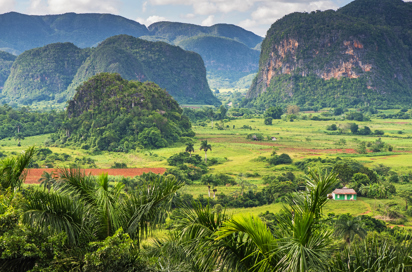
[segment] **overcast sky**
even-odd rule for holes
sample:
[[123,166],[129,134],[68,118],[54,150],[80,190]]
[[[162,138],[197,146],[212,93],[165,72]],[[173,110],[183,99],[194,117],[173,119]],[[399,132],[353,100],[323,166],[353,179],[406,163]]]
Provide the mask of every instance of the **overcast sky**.
[[153,23],[159,21],[176,21],[204,25],[208,26],[218,23],[226,23],[238,25],[259,35],[264,36],[270,25],[278,19],[289,13],[297,11],[301,12],[317,10],[336,9],[345,5],[353,0],[0,0],[0,14],[12,11],[16,11],[21,13],[37,15],[52,14],[59,14],[68,12],[85,13],[110,13],[120,15],[130,19],[135,20],[148,26]]

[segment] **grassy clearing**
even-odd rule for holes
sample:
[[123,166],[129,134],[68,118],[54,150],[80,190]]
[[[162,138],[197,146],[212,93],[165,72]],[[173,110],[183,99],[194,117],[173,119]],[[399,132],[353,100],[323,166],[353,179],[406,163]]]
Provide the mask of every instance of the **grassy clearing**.
[[[362,162],[372,169],[375,165],[383,164],[402,174],[412,171],[412,141],[408,138],[412,136],[412,120],[374,119],[368,122],[356,122],[360,127],[368,126],[373,130],[383,130],[386,134],[380,139],[394,147],[394,152],[362,155],[355,153],[361,141],[375,142],[379,137],[372,136],[363,136],[347,134],[343,135],[326,135],[326,127],[335,124],[340,128],[354,121],[335,120],[331,121],[322,121],[300,120],[293,122],[287,122],[280,120],[274,120],[271,126],[264,125],[262,117],[251,119],[238,119],[227,122],[219,122],[226,130],[216,130],[216,121],[213,127],[211,121],[206,127],[196,126],[192,127],[196,133],[195,142],[195,153],[204,156],[204,152],[199,151],[200,141],[206,139],[212,144],[212,151],[207,152],[208,158],[219,157],[228,159],[225,163],[211,167],[211,173],[226,173],[235,177],[240,173],[259,173],[259,177],[246,179],[252,183],[258,185],[258,191],[264,187],[261,178],[266,175],[275,174],[277,175],[287,171],[291,171],[298,175],[300,171],[294,166],[283,166],[271,167],[267,163],[256,161],[259,156],[269,157],[273,151],[279,153],[287,153],[296,161],[311,157],[348,157]],[[98,168],[108,168],[116,162],[125,163],[130,167],[168,167],[166,159],[176,153],[184,151],[184,144],[176,144],[167,148],[149,151],[145,150],[137,151],[127,154],[111,152],[103,152],[98,155],[93,155],[84,150],[54,147],[49,148],[56,153],[65,153],[70,155],[74,158],[86,156],[95,160]],[[336,214],[349,213],[357,215],[367,213],[374,216],[382,213],[382,208],[390,201],[403,205],[401,199],[396,197],[388,200],[378,200],[363,198],[355,202],[330,202],[325,208],[325,213],[332,212]],[[25,138],[19,147],[14,139],[4,139],[0,141],[0,152],[7,154],[16,154],[33,145],[42,146],[50,135],[43,135]],[[256,215],[267,210],[275,213],[281,208],[281,204],[273,204],[256,208],[242,209],[231,209],[227,212],[238,213],[250,213]],[[198,184],[185,187],[184,191],[196,197],[200,195],[207,196],[207,186]],[[247,140],[246,135],[259,133],[265,136],[276,137],[277,141],[266,140],[259,142]],[[240,188],[238,186],[224,187],[217,187],[219,193],[231,194]],[[397,190],[412,189],[412,184],[396,184]],[[318,115],[319,113],[304,113],[304,115]],[[343,139],[347,144],[338,144]],[[246,126],[253,129],[245,129]],[[397,133],[402,130],[402,134]]]

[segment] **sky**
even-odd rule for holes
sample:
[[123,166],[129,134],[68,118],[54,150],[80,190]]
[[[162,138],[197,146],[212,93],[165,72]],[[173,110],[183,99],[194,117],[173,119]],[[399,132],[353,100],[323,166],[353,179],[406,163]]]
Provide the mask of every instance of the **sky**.
[[[59,14],[68,12],[85,13],[109,13],[119,15],[146,25],[147,26],[155,22],[162,21],[169,21],[190,23],[207,26],[219,23],[225,23],[237,25],[264,37],[266,32],[275,21],[292,12],[307,12],[318,10],[336,9],[345,5],[353,0],[0,0],[0,14],[12,11],[34,15]],[[412,0],[404,0],[411,2]]]

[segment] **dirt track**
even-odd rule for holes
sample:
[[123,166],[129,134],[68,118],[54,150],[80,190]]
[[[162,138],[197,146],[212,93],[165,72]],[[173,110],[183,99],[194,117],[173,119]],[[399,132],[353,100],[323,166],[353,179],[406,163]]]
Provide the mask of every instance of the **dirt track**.
[[[144,173],[152,172],[158,174],[162,174],[167,170],[164,168],[128,168],[126,169],[83,169],[86,174],[96,175],[100,175],[102,173],[108,173],[109,176],[118,176],[133,177],[141,175]],[[39,183],[38,181],[45,170],[50,173],[52,171],[57,171],[57,169],[45,169],[29,169],[29,171],[25,183],[28,184],[35,184]]]

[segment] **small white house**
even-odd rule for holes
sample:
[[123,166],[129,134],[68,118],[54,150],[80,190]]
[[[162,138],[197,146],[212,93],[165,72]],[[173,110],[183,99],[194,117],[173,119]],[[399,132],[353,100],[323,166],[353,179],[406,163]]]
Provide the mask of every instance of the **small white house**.
[[272,137],[272,141],[277,141],[277,138],[276,137]]
[[332,199],[337,200],[357,200],[357,194],[355,191],[355,190],[345,187],[341,188],[343,189],[335,189],[332,193]]

